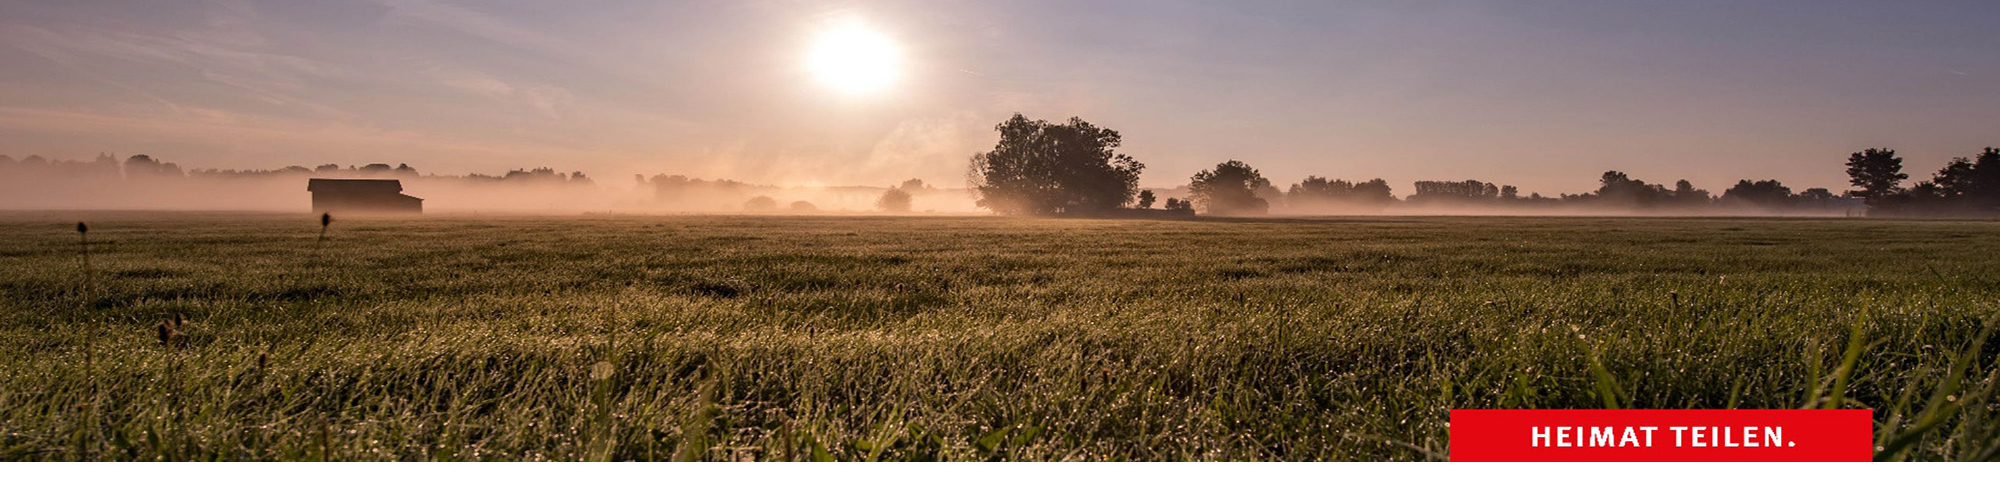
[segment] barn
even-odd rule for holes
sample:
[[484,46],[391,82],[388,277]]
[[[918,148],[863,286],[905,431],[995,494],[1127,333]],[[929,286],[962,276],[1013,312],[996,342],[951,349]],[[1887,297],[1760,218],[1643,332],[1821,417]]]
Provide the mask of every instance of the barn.
[[308,191],[312,193],[313,212],[322,213],[355,214],[421,214],[423,199],[403,194],[400,181],[393,179],[327,179],[315,178],[309,180]]

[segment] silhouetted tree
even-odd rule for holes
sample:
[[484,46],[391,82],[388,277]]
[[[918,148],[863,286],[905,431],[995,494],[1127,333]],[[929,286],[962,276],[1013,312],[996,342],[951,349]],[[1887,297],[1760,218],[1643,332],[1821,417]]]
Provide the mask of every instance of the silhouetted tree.
[[1350,192],[1351,199],[1359,203],[1375,205],[1386,205],[1396,201],[1391,188],[1385,179],[1377,178],[1366,182],[1356,183]]
[[755,212],[776,210],[777,204],[775,200],[768,196],[755,196],[744,203],[744,210]]
[[1312,205],[1330,201],[1353,187],[1352,183],[1342,180],[1330,180],[1324,177],[1316,176],[1308,176],[1300,182],[1292,185],[1287,191],[1288,203],[1297,206]]
[[1151,209],[1156,200],[1154,193],[1150,190],[1141,190],[1138,195],[1137,200],[1137,208],[1144,209]]
[[558,172],[552,168],[544,167],[539,167],[525,170],[521,169],[510,170],[501,176],[501,180],[512,182],[555,183],[563,183],[569,181],[570,177]]
[[970,162],[968,176],[980,198],[978,205],[1003,214],[1051,214],[1102,211],[1126,206],[1135,194],[1138,176],[1145,166],[1131,157],[1114,152],[1123,143],[1120,134],[1113,130],[1101,128],[1077,118],[1061,124],[1029,119],[1017,114],[994,128],[1002,135],[994,149],[974,156]]
[[1799,192],[1797,196],[1795,206],[1808,209],[1823,210],[1835,208],[1841,197],[1826,188],[1810,188]]
[[1933,181],[1942,197],[1965,209],[1979,210],[2000,208],[2000,149],[1986,147],[1975,159],[1955,158],[1943,169],[1935,175]]
[[1708,191],[1695,188],[1690,181],[1683,179],[1676,182],[1675,188],[1670,195],[1670,199],[1677,205],[1686,206],[1704,204],[1711,202],[1711,197]]
[[1864,198],[1870,206],[1878,206],[1900,191],[1899,184],[1909,176],[1902,172],[1902,160],[1893,149],[1883,149],[1872,148],[1859,152],[1853,153],[1847,163],[1847,171],[1852,185],[1861,189],[1853,191],[1854,195]]
[[1769,208],[1776,208],[1787,207],[1794,205],[1794,199],[1792,190],[1776,180],[1752,181],[1745,179],[1724,192],[1723,199]]
[[1957,157],[1950,162],[1933,177],[1932,182],[1936,190],[1945,197],[1955,197],[1962,196],[1975,191],[1974,164],[1969,158]]
[[796,201],[790,204],[790,210],[797,212],[813,212],[818,210],[816,206],[808,201],[800,200],[801,201]]
[[140,154],[129,157],[124,163],[125,174],[129,177],[142,177],[157,176],[180,177],[185,175],[179,166],[173,163],[164,163],[156,160],[147,155]]
[[1270,187],[1270,183],[1255,169],[1246,163],[1236,160],[1230,160],[1219,164],[1212,169],[1198,172],[1192,176],[1189,188],[1191,203],[1201,210],[1211,214],[1227,215],[1268,213],[1269,202],[1257,196],[1259,191]]
[[1908,189],[1891,196],[1895,203],[1886,205],[1876,206],[1877,209],[1896,209],[1900,211],[1910,211],[1931,213],[1955,211],[1964,207],[1955,206],[1965,200],[1955,197],[1945,188],[1933,181],[1920,181]]
[[1619,171],[1607,171],[1600,177],[1600,187],[1595,194],[1598,201],[1611,204],[1634,206],[1649,206],[1668,198],[1669,192],[1662,186],[1655,184],[1647,184],[1642,181],[1630,178],[1627,174]]
[[925,191],[929,189],[921,179],[912,178],[901,183],[899,189],[909,193],[915,193]]
[[891,188],[883,193],[876,202],[877,208],[885,212],[898,213],[909,212],[911,208],[911,195],[908,193],[898,188]]
[[1336,179],[1331,180],[1317,176],[1308,176],[1302,181],[1291,186],[1284,195],[1289,206],[1300,209],[1324,209],[1340,206],[1378,207],[1395,201],[1386,180],[1378,179],[1357,183]]
[[2000,148],[1987,147],[1973,161],[1970,186],[1965,195],[1971,198],[1984,209],[2000,209]]
[[1407,201],[1419,203],[1444,202],[1481,202],[1497,200],[1500,194],[1500,188],[1494,184],[1475,180],[1463,181],[1418,181],[1414,183],[1415,190]]

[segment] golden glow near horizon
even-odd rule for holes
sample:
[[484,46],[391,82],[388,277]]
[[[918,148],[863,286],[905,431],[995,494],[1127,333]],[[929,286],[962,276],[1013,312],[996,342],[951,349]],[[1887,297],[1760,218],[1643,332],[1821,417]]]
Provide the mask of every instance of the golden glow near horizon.
[[808,65],[815,78],[828,87],[845,94],[865,94],[883,90],[895,83],[900,75],[900,55],[893,41],[886,36],[857,23],[846,23],[834,26],[819,34],[808,54]]

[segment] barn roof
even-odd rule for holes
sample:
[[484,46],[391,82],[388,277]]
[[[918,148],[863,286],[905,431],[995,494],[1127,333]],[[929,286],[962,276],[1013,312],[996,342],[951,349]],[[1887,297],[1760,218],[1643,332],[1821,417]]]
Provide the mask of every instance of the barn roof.
[[315,178],[309,179],[308,192],[364,192],[387,193],[401,193],[402,187],[399,180],[393,179],[330,179]]

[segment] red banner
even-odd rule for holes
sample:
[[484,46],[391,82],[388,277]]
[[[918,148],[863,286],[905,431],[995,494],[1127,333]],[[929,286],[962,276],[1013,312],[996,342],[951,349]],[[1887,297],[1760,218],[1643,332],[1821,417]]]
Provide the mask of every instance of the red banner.
[[1830,462],[1871,460],[1873,451],[1872,420],[1870,410],[1452,410],[1450,420],[1450,459],[1456,461],[1547,462]]

